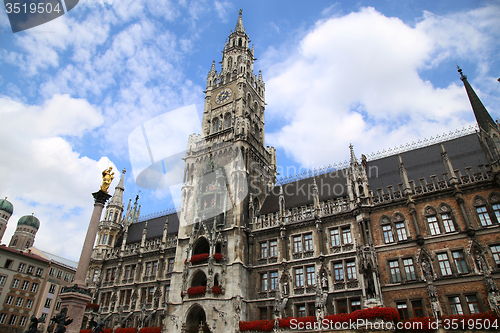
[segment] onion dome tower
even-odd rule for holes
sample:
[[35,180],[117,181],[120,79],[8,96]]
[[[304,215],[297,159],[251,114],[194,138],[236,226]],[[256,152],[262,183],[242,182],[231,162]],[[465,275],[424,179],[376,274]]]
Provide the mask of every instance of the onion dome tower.
[[34,243],[35,237],[40,225],[40,221],[33,215],[27,215],[20,218],[17,225],[17,228],[10,241],[9,247],[19,250],[24,250],[30,248]]
[[6,229],[8,221],[13,213],[13,207],[12,203],[8,202],[7,197],[4,199],[0,199],[0,243],[2,239]]

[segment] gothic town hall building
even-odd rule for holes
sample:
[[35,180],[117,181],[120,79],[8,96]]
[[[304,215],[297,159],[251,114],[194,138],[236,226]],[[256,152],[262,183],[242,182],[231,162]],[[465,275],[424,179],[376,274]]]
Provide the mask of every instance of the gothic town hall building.
[[[500,130],[479,99],[463,73],[459,71],[477,121],[478,127],[380,156],[356,157],[352,146],[349,162],[299,179],[277,182],[275,149],[265,145],[265,86],[261,73],[254,74],[254,49],[250,47],[241,14],[224,47],[220,72],[216,70],[215,61],[208,74],[201,134],[188,137],[181,211],[139,220],[140,210],[137,199],[125,211],[123,201],[124,183],[123,174],[101,221],[87,279],[95,303],[100,305],[98,316],[110,327],[164,327],[167,332],[197,331],[201,325],[209,332],[236,332],[240,320],[270,319],[276,317],[320,315],[349,312],[378,305],[394,307],[405,318],[499,311],[500,251]],[[88,309],[87,319],[97,316]]]

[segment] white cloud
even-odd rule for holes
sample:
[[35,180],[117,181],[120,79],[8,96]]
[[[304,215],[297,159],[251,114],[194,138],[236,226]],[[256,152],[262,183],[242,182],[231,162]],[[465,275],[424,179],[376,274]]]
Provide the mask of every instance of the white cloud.
[[[348,144],[353,143],[358,154],[371,152],[424,137],[428,137],[471,124],[459,117],[472,113],[463,87],[452,82],[443,88],[437,88],[420,76],[419,72],[436,66],[445,59],[457,54],[456,50],[469,40],[482,41],[470,43],[457,56],[466,57],[468,53],[485,52],[486,48],[481,42],[488,41],[492,43],[493,30],[498,24],[492,20],[497,12],[485,10],[442,17],[426,13],[422,21],[412,28],[399,19],[386,17],[372,8],[362,8],[359,12],[320,21],[300,42],[298,47],[287,56],[283,55],[285,60],[268,68],[267,73],[266,94],[269,107],[267,111],[267,126],[275,120],[286,125],[272,133],[266,133],[269,143],[285,150],[286,154],[302,165],[326,165],[348,157]],[[479,15],[491,24],[482,24],[478,29],[473,22]],[[462,36],[456,36],[456,25],[462,25],[464,31]],[[265,56],[276,60],[276,50],[272,49]],[[475,61],[483,57],[471,55]]]
[[228,11],[233,9],[233,4],[227,1],[219,2],[221,1],[215,1],[214,3],[217,14],[220,20],[225,23],[227,22],[229,18]]
[[[0,195],[8,197],[15,207],[15,214],[10,220],[3,242],[7,243],[15,228],[19,217],[34,212],[41,222],[40,231],[36,238],[36,246],[52,253],[65,253],[66,257],[78,260],[81,240],[84,238],[93,207],[91,193],[99,189],[101,171],[108,166],[109,161],[105,156],[97,161],[81,155],[75,151],[66,136],[77,137],[102,125],[103,118],[97,109],[84,100],[71,98],[67,95],[56,95],[41,106],[27,105],[9,98],[0,96],[0,113],[4,125],[0,134],[0,161],[0,174],[9,176],[3,178],[0,184]],[[56,242],[51,235],[61,235],[65,237],[58,237]]]

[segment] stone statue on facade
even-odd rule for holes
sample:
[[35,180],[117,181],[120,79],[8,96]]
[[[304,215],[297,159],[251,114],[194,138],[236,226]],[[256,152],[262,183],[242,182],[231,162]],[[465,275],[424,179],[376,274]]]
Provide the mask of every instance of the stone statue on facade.
[[102,173],[102,184],[100,188],[100,190],[106,193],[108,193],[109,186],[110,186],[112,181],[114,178],[114,172],[112,172],[112,167],[108,167],[110,168],[104,170]]
[[429,263],[428,259],[423,259],[421,263],[421,265],[424,277],[427,282],[431,282],[434,280],[434,276],[432,270],[430,262]]

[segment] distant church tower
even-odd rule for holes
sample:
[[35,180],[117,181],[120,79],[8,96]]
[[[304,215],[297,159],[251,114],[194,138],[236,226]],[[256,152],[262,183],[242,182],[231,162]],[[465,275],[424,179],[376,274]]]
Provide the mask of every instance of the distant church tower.
[[17,228],[10,241],[9,247],[19,250],[23,250],[27,249],[32,246],[33,246],[36,234],[39,228],[40,224],[38,219],[32,215],[27,215],[20,218],[17,225]]
[[13,205],[8,201],[6,196],[6,198],[5,199],[1,199],[0,202],[0,244],[6,229],[8,221],[13,213]]
[[[170,297],[175,309],[170,315],[178,316],[186,330],[197,328],[202,324],[214,325],[212,319],[226,312],[227,324],[217,328],[217,332],[237,329],[239,321],[247,318],[245,302],[249,277],[250,254],[252,250],[253,240],[250,224],[260,208],[267,193],[276,181],[276,157],[274,147],[265,147],[265,87],[261,73],[255,75],[253,69],[255,59],[253,47],[249,45],[249,38],[245,31],[240,11],[235,29],[230,35],[223,49],[221,70],[217,73],[214,61],[208,74],[201,135],[190,135],[185,161],[184,183],[182,189],[182,206],[174,271],[172,284],[180,287]],[[179,332],[181,327],[177,328],[168,320],[167,331]]]

